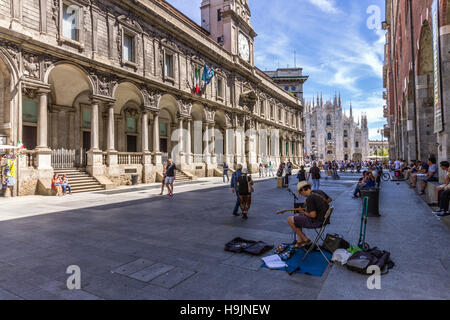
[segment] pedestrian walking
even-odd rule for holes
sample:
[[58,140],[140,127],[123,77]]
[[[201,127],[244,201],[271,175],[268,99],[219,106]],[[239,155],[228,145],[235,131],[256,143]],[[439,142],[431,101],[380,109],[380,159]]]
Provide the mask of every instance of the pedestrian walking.
[[239,178],[242,174],[242,165],[238,164],[236,167],[236,171],[232,174],[231,181],[231,187],[232,191],[236,196],[236,202],[235,207],[233,211],[233,215],[235,216],[239,216],[238,212],[240,205],[240,200],[238,191],[238,187],[237,182]]
[[274,173],[273,164],[270,160],[269,165],[269,175],[270,177],[274,177]]
[[289,186],[289,167],[286,165],[284,165],[283,170],[284,179],[285,187],[288,188]]
[[305,167],[303,166],[301,166],[299,171],[297,175],[297,180],[298,178],[299,183],[303,181],[307,181],[307,177]]
[[248,175],[248,169],[242,169],[242,175],[238,179],[237,183],[240,203],[240,207],[242,212],[242,219],[247,220],[248,218],[248,212],[250,208],[251,204],[251,200],[252,194],[254,190],[253,187],[254,183],[250,175]]
[[262,163],[260,163],[259,166],[259,178],[262,178],[263,176],[263,172],[264,168]]
[[267,163],[265,163],[264,166],[264,177],[268,177],[268,173],[269,167]]
[[174,195],[173,191],[174,187],[174,183],[176,174],[176,167],[175,163],[173,163],[172,159],[168,159],[168,162],[166,170],[166,174],[165,183],[168,190],[168,194],[169,196],[173,196]]
[[229,182],[229,180],[230,180],[228,175],[229,167],[227,163],[225,161],[223,164],[223,181],[225,184],[225,177],[227,178],[227,182]]
[[313,190],[318,190],[320,187],[320,183],[321,175],[320,170],[317,166],[315,162],[310,170],[310,174],[313,182]]

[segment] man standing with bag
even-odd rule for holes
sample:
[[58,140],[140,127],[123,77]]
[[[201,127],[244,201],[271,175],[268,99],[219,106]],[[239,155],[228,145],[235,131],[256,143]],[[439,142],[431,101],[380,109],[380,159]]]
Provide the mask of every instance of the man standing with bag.
[[242,211],[243,219],[246,220],[248,219],[248,212],[250,208],[251,204],[251,198],[252,194],[254,191],[253,186],[254,182],[252,180],[251,176],[248,176],[248,168],[247,170],[246,168],[242,170],[242,174],[238,179],[237,184],[241,210]]
[[310,175],[312,179],[313,182],[313,186],[312,190],[319,190],[320,188],[320,184],[321,174],[320,170],[317,166],[315,162],[310,170]]
[[237,198],[234,210],[233,211],[233,215],[235,216],[239,216],[238,211],[240,206],[240,202],[238,190],[237,182],[239,178],[242,174],[242,165],[238,164],[236,167],[236,171],[232,174],[231,183],[232,192],[235,193]]

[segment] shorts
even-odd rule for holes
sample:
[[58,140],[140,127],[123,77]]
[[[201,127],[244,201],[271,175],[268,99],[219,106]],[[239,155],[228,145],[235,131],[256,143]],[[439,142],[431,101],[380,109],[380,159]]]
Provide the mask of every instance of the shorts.
[[165,179],[165,183],[168,184],[173,184],[175,179],[175,177],[166,177]]
[[432,178],[426,178],[422,179],[422,181],[427,182],[435,182],[439,181],[438,178],[434,177],[430,177]]
[[297,228],[305,228],[310,229],[319,228],[322,226],[322,222],[315,220],[303,215],[298,215],[300,216],[294,216],[294,223]]

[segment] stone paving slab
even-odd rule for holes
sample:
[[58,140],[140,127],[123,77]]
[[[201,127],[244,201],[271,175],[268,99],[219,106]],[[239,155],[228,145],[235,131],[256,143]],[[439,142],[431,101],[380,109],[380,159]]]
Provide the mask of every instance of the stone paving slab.
[[127,276],[142,270],[143,269],[154,264],[155,264],[155,262],[144,259],[139,259],[134,261],[127,264],[121,266],[113,270],[112,271],[112,272],[124,275],[128,275]]
[[171,289],[173,288],[182,282],[196,274],[195,271],[188,270],[184,268],[176,267],[150,281],[149,284],[159,286],[167,289]]
[[155,264],[145,268],[135,273],[129,275],[129,277],[140,281],[147,282],[148,282],[173,269],[176,268],[173,266],[160,263],[155,263]]

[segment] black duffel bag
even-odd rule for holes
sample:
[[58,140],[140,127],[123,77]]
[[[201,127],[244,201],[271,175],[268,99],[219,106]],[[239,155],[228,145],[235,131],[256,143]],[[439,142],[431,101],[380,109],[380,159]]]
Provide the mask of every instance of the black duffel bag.
[[351,246],[350,245],[341,235],[337,234],[327,234],[322,246],[323,248],[331,253],[333,253],[338,249],[347,249]]

